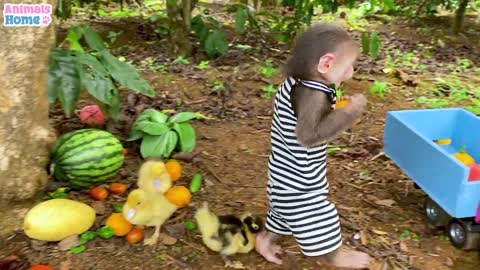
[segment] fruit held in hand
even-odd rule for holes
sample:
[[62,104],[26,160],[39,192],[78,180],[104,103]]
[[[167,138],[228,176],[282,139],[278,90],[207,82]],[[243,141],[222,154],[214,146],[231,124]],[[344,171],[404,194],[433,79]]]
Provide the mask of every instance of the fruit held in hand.
[[342,99],[337,101],[336,100],[335,108],[340,108],[345,107],[348,103],[348,99]]
[[100,126],[104,125],[105,117],[98,105],[90,105],[84,107],[80,110],[79,115],[81,123],[91,126]]
[[168,200],[179,208],[185,207],[186,206],[190,203],[191,199],[192,196],[190,191],[184,186],[175,186],[171,188],[165,194],[165,196]]
[[177,181],[180,177],[181,176],[182,168],[180,162],[176,160],[172,159],[170,160],[168,160],[165,164],[166,169],[170,176],[172,181]]
[[116,236],[124,236],[128,234],[132,229],[133,225],[125,219],[122,213],[114,213],[107,218],[105,225],[111,228],[114,232]]

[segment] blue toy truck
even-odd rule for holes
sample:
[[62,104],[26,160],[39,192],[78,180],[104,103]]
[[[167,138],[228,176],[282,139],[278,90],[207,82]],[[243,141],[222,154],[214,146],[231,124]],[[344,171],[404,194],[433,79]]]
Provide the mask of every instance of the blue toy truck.
[[[470,167],[465,165],[451,155],[457,153],[461,147],[465,147],[466,152],[475,159],[476,163],[480,163],[480,118],[470,112],[460,108],[446,108],[444,109],[424,109],[391,111],[387,112],[384,133],[384,152],[400,169],[414,181],[416,187],[422,189],[428,196],[425,205],[425,213],[428,221],[431,225],[446,227],[450,241],[457,248],[467,250],[480,248],[480,222],[479,218],[480,196],[480,180],[469,180]],[[450,139],[450,143],[445,145],[436,144],[435,140]]]

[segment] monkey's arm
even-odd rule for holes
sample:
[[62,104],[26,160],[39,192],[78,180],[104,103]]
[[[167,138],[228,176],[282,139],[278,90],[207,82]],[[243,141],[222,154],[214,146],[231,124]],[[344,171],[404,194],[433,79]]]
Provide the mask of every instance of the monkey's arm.
[[307,147],[313,147],[332,140],[342,132],[352,126],[354,121],[358,115],[347,112],[344,108],[332,110],[331,105],[326,94],[320,91],[312,90],[302,86],[297,86],[292,93],[292,104],[297,117],[297,125],[296,132],[298,140],[301,144]]

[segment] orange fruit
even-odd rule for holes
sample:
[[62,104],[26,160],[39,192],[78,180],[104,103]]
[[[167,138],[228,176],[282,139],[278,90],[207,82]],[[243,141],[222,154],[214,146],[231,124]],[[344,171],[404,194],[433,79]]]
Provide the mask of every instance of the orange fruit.
[[121,183],[113,183],[109,185],[109,191],[114,194],[120,195],[126,192],[128,185]]
[[94,200],[101,201],[105,200],[107,198],[109,194],[107,190],[102,186],[96,186],[98,187],[91,188],[89,192],[91,196]]
[[176,205],[179,209],[186,206],[191,202],[191,198],[192,196],[190,191],[184,186],[175,186],[171,188],[165,193],[165,196],[171,203]]
[[344,99],[336,101],[335,108],[340,108],[344,107],[348,104],[348,100],[347,99]]
[[133,225],[127,221],[124,217],[122,213],[114,213],[108,217],[106,221],[105,225],[111,228],[116,236],[124,236],[128,234],[132,229]]
[[144,234],[142,229],[136,228],[134,229],[133,229],[128,233],[127,238],[126,236],[128,242],[132,244],[140,242],[144,237]]
[[165,164],[166,169],[170,176],[172,181],[177,181],[180,177],[181,176],[182,168],[180,162],[176,160],[172,159],[170,160],[168,160]]

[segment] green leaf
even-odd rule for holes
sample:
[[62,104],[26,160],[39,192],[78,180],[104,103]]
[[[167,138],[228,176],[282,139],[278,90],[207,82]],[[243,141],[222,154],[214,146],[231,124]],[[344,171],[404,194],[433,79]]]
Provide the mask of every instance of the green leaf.
[[79,98],[81,87],[81,82],[79,72],[79,68],[75,60],[71,55],[69,50],[58,48],[54,48],[50,51],[49,58],[48,97],[51,104],[55,103],[58,97],[68,118],[70,116],[75,108]]
[[108,239],[112,237],[113,237],[114,233],[113,229],[108,226],[104,226],[97,230],[97,235],[104,239]]
[[122,204],[118,203],[114,203],[113,205],[115,212],[120,213],[122,212],[123,206]]
[[109,116],[115,121],[117,122],[119,120],[121,112],[120,103],[120,97],[118,91],[116,91],[111,94],[113,94],[109,102],[109,104],[106,104],[100,103],[99,106],[103,112]]
[[168,131],[165,135],[159,136],[145,135],[142,140],[141,147],[141,153],[143,158],[152,157],[168,157],[175,147],[178,141],[177,134],[173,131]]
[[81,79],[83,84],[87,89],[90,95],[91,95],[101,102],[108,105],[113,106],[115,105],[115,97],[118,91],[111,79],[109,75],[107,70],[103,67],[102,63],[98,61],[95,57],[88,53],[77,53],[75,58],[78,63],[82,65],[80,72]]
[[168,123],[180,123],[188,121],[192,119],[196,118],[197,115],[195,113],[191,112],[180,112],[173,116],[168,119]]
[[[82,46],[80,45],[79,40],[82,36],[83,35],[79,28],[78,27],[74,27],[69,29],[66,39],[70,44],[70,48],[73,50],[78,50],[76,51],[84,52],[84,50]],[[62,0],[58,0],[60,1]]]
[[102,61],[112,77],[123,86],[136,92],[138,92],[150,97],[154,97],[154,91],[146,80],[140,77],[135,67],[128,63],[119,61],[109,52],[104,50],[100,53]]
[[235,25],[236,32],[241,34],[245,32],[246,17],[246,13],[244,9],[242,8],[238,8],[236,12]]
[[187,231],[191,231],[195,230],[196,226],[194,222],[193,224],[193,222],[189,220],[184,223],[185,227],[185,228]]
[[168,116],[165,114],[156,110],[153,110],[150,114],[150,119],[155,122],[160,123],[162,124],[167,122]]
[[85,39],[90,48],[99,52],[105,50],[106,48],[105,44],[101,37],[91,28],[87,26],[82,26],[82,30]]
[[71,253],[76,254],[78,254],[86,250],[86,249],[85,245],[80,245],[78,246],[72,247],[69,249]]
[[389,13],[391,11],[395,9],[395,4],[394,0],[383,0],[384,10],[385,13]]
[[80,241],[84,243],[81,244],[83,244],[89,241],[94,239],[97,235],[96,233],[91,231],[88,231],[80,235]]
[[136,124],[135,124],[133,129],[138,130],[150,135],[162,135],[169,131],[171,129],[165,124],[147,121],[143,121]]
[[345,0],[345,6],[350,9],[354,8],[355,0]]
[[128,138],[127,137],[127,141],[134,141],[139,139],[143,137],[144,135],[144,133],[138,130],[132,129],[132,130]]
[[196,142],[196,137],[194,128],[189,123],[183,122],[185,123],[174,123],[173,128],[177,133],[179,138],[179,143],[181,153],[182,152],[190,152],[194,150]]
[[205,47],[206,53],[208,57],[212,58],[218,55],[222,54],[226,52],[228,48],[228,44],[225,39],[224,33],[220,30],[216,30],[209,34],[205,42]]
[[375,60],[378,58],[379,54],[380,47],[381,45],[381,41],[379,36],[378,33],[374,32],[371,34],[370,41],[370,53],[373,60]]
[[370,41],[369,34],[367,32],[363,32],[361,36],[362,48],[362,54],[367,55],[370,51]]

